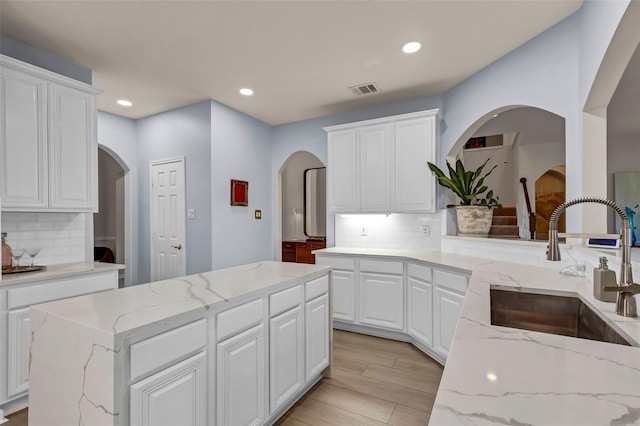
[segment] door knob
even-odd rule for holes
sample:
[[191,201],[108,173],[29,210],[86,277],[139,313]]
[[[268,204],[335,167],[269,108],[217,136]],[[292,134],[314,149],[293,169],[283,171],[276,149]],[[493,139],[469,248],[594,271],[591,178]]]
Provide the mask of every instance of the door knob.
[[180,244],[176,245],[173,245],[170,247],[180,250],[182,249],[182,245]]

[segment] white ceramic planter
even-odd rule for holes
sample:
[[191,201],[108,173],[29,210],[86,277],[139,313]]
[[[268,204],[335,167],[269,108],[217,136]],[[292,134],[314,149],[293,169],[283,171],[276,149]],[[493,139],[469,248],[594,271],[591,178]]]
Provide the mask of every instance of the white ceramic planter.
[[479,206],[456,206],[457,222],[458,223],[459,235],[466,236],[487,237],[491,227],[493,212],[493,208],[489,209],[487,207]]

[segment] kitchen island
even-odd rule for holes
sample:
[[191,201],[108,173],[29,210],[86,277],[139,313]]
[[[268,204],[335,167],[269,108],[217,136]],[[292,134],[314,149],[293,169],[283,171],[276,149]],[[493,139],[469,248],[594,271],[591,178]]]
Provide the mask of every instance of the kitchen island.
[[[447,268],[471,274],[465,294],[430,420],[430,425],[511,424],[543,425],[640,424],[640,319],[615,315],[615,304],[594,299],[591,279],[559,274],[558,263],[549,262],[548,267],[539,267],[440,252],[351,248],[331,248],[314,252],[322,258],[352,258],[358,261],[376,259],[434,268]],[[491,288],[514,291],[577,297],[634,346],[627,346],[491,325]],[[405,268],[405,277],[411,280],[411,272]],[[566,250],[567,260],[575,253]],[[409,323],[404,330],[411,333]],[[634,262],[634,273],[639,266]],[[437,289],[435,278],[432,286]]]
[[48,303],[31,307],[30,398],[29,421],[30,425],[71,424],[112,425],[163,424],[204,425],[264,424],[275,420],[320,379],[323,371],[328,374],[331,332],[330,299],[330,268],[324,266],[273,262],[252,264]]

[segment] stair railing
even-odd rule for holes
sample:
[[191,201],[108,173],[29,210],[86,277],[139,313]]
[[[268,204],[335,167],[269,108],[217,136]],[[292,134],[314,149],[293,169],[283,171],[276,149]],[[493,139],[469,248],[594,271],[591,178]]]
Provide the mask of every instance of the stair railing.
[[533,212],[531,206],[527,187],[526,183],[527,179],[523,177],[519,180],[522,184],[524,192],[526,204],[529,216],[529,229],[532,241],[534,238],[535,240],[536,220],[535,212]]

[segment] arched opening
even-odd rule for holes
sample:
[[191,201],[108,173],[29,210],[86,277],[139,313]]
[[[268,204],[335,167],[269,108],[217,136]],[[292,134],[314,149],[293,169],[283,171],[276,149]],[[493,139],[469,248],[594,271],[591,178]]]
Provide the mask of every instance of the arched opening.
[[[556,208],[566,200],[566,166],[559,166],[548,170],[539,177],[535,182],[535,203],[536,221],[535,240],[548,240],[549,228],[549,223],[551,215]],[[560,217],[558,223],[558,228],[559,232],[566,232],[566,223],[564,212]]]
[[[473,170],[488,159],[490,165],[499,165],[485,182],[499,197],[499,201],[507,208],[496,218],[490,236],[510,238],[516,237],[527,240],[531,239],[529,224],[530,220],[525,193],[521,179],[524,178],[533,213],[535,213],[535,181],[548,170],[565,163],[565,118],[545,110],[530,106],[514,105],[499,108],[486,114],[475,122],[463,136],[449,153],[448,157],[449,161],[461,159],[467,170]],[[454,200],[450,198],[446,204],[454,204]],[[515,215],[515,218],[507,218],[502,215]]]
[[100,145],[98,151],[98,162],[99,212],[94,215],[94,260],[98,261],[119,263],[127,266],[119,278],[119,288],[131,284],[131,273],[130,269],[131,261],[131,218],[129,198],[130,188],[129,175],[129,169],[119,156],[108,148]]
[[[305,225],[304,223],[305,203],[304,174],[305,170],[324,167],[324,164],[313,154],[306,151],[298,151],[289,156],[283,164],[278,172],[278,234],[278,259],[282,261],[282,241],[305,241],[307,237],[304,232]],[[323,215],[326,217],[326,210]]]

